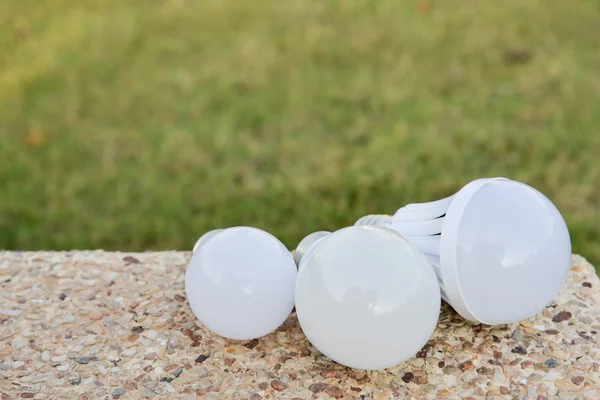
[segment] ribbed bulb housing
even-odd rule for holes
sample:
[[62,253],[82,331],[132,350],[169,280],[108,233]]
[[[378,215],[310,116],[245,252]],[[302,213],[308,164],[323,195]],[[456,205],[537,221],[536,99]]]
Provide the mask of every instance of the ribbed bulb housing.
[[551,201],[540,192],[526,184],[504,178],[492,178],[474,180],[451,197],[428,203],[405,205],[392,216],[382,215],[371,215],[359,219],[355,225],[385,226],[399,232],[424,253],[436,272],[442,297],[447,302],[463,317],[474,322],[489,324],[513,323],[533,316],[549,304],[564,280],[570,265],[571,246],[568,229],[560,213]]

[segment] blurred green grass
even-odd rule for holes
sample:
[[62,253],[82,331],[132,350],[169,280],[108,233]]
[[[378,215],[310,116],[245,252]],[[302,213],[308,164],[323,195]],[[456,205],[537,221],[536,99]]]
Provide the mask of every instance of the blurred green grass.
[[431,201],[451,194],[474,178],[504,176],[530,183],[550,197],[563,213],[572,233],[573,250],[600,264],[600,5],[597,1],[517,0],[469,2],[457,1],[303,1],[147,0],[6,0],[0,6],[0,248],[17,249],[100,248],[126,250],[190,249],[201,232],[217,227],[252,225],[271,231],[292,249],[307,232],[344,227],[366,213],[391,213],[407,202]]

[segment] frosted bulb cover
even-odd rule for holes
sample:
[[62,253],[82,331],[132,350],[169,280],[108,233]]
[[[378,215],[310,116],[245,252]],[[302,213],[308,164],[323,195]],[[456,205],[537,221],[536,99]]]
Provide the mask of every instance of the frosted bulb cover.
[[301,261],[296,287],[296,310],[301,327],[311,343],[326,356],[345,366],[361,369],[380,369],[395,366],[416,354],[426,343],[435,329],[439,316],[441,299],[436,275],[424,256],[398,233],[390,229],[365,226],[343,228],[322,239],[311,247]]
[[453,199],[447,211],[443,225],[440,248],[440,259],[442,279],[451,304],[462,316],[470,320],[490,324],[511,323],[531,317],[547,306],[558,291],[568,271],[571,254],[571,245],[568,229],[560,213],[550,200],[533,188],[522,183],[502,178],[476,180],[464,187]]
[[216,232],[204,240],[194,253],[188,265],[185,277],[185,288],[190,307],[201,323],[216,334],[230,339],[247,340],[263,336],[278,328],[290,314],[294,306],[294,291],[297,272],[295,264],[288,250],[278,239],[266,232],[255,228],[245,227],[235,227]]

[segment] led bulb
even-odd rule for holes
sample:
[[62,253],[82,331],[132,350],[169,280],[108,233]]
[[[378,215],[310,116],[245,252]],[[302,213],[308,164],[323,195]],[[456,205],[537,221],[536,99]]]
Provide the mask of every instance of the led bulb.
[[186,270],[185,288],[190,307],[201,323],[216,334],[230,339],[247,340],[263,336],[278,328],[290,314],[294,306],[294,290],[297,272],[295,264],[290,253],[280,241],[270,234],[259,229],[247,227],[236,227],[227,229],[211,231],[202,236],[194,247],[194,252]]
[[307,236],[299,245],[294,256],[300,267],[296,287],[296,310],[301,327],[309,341],[326,356],[343,365],[359,369],[380,369],[395,366],[416,354],[426,343],[433,333],[438,321],[441,301],[439,287],[435,273],[423,255],[396,231],[385,228],[363,226],[345,228],[333,233],[319,232]]
[[535,315],[550,303],[562,284],[570,265],[571,247],[568,229],[560,213],[550,200],[538,191],[525,184],[503,178],[474,180],[453,196],[435,202],[420,204],[410,204],[398,210],[394,216],[369,216],[361,218],[355,225],[373,225],[389,227],[401,233],[425,254],[433,266],[440,281],[442,297],[462,316],[470,321],[492,325],[517,322]]

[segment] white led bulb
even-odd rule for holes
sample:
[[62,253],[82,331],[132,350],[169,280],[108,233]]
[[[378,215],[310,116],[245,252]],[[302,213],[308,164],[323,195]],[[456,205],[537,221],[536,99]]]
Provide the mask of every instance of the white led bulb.
[[504,178],[476,179],[453,196],[432,203],[410,204],[398,210],[393,217],[376,215],[363,217],[355,225],[373,225],[389,227],[401,233],[426,255],[436,271],[441,287],[442,297],[462,316],[471,321],[490,325],[516,322],[534,316],[550,303],[562,284],[570,265],[571,247],[568,229],[560,213],[551,201],[541,193],[528,185]]
[[295,256],[299,269],[296,287],[296,310],[301,327],[309,341],[326,356],[343,365],[359,369],[381,369],[395,366],[416,354],[428,341],[437,325],[441,301],[439,287],[435,274],[424,255],[399,234],[391,229],[365,226],[343,228],[333,233],[317,232],[308,236],[298,245]]
[[281,242],[270,234],[259,229],[247,227],[236,227],[227,229],[210,231],[201,237],[194,246],[193,255],[187,267],[185,278],[185,290],[192,311],[204,326],[221,336],[232,339],[247,340],[263,336],[278,328],[290,314],[294,306],[294,292],[297,270],[291,254]]

